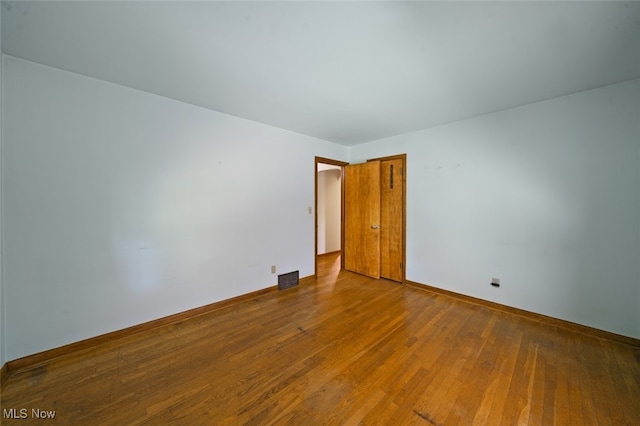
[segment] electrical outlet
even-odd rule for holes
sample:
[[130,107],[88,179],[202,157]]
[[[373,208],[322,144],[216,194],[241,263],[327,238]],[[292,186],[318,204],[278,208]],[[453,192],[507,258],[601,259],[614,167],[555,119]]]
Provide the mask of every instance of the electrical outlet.
[[276,273],[276,265],[272,265],[271,268],[271,273],[274,274]]
[[500,285],[500,280],[501,279],[493,277],[495,278],[492,278],[491,285],[495,287],[499,287]]

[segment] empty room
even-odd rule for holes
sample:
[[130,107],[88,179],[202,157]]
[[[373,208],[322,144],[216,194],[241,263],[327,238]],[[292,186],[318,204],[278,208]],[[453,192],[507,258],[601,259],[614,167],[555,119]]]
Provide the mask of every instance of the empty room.
[[640,425],[640,2],[606,1],[412,1],[1,1],[0,139],[0,424],[112,425],[135,424],[450,425]]

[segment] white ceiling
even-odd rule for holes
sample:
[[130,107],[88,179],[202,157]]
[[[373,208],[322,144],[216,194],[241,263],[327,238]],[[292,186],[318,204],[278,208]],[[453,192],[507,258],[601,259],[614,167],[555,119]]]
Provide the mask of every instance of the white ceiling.
[[122,2],[18,2],[2,2],[2,51],[7,54],[346,145],[352,145],[640,77],[640,2],[205,2],[166,1]]

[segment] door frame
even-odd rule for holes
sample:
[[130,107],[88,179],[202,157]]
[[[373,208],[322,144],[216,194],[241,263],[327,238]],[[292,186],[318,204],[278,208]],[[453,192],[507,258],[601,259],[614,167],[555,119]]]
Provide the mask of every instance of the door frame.
[[403,218],[402,231],[402,283],[406,283],[406,265],[407,267],[406,258],[406,193],[407,171],[407,154],[405,153],[403,154],[399,154],[388,156],[369,159],[368,158],[367,162],[372,161],[379,161],[401,159],[403,160],[403,166],[402,181],[403,185],[402,202],[402,214]]
[[[317,210],[318,200],[318,164],[328,164],[340,167],[341,173],[341,190],[340,215],[341,219],[340,234],[340,251],[343,252],[344,248],[344,201],[345,196],[344,177],[344,167],[350,164],[347,162],[321,157],[315,156],[314,165],[314,277],[317,278],[317,267],[318,245],[318,214]],[[344,270],[344,256],[341,255],[340,268]]]

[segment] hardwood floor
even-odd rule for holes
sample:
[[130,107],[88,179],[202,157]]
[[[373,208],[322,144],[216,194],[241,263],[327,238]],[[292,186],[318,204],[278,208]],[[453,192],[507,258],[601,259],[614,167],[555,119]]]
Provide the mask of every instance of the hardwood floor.
[[[44,423],[95,425],[180,424],[188,425],[211,424],[332,424],[511,425],[520,424],[543,425],[640,425],[640,348],[572,332],[471,303],[382,280],[375,280],[339,270],[338,256],[322,256],[318,264],[319,278],[299,287],[267,294],[197,317],[102,344],[26,370],[10,372],[1,392],[2,425]],[[55,411],[55,419],[45,421],[32,417],[32,409]],[[11,408],[28,410],[26,420],[5,418]]]

